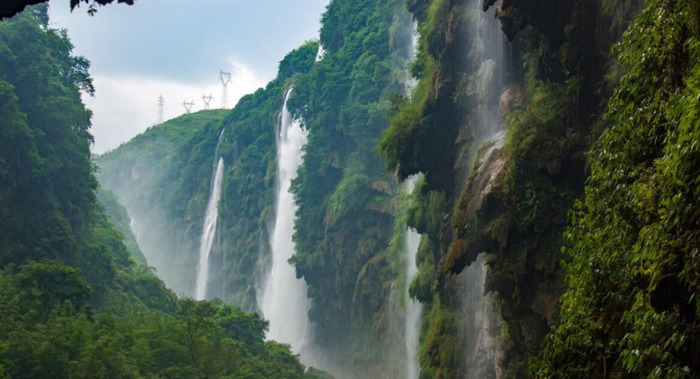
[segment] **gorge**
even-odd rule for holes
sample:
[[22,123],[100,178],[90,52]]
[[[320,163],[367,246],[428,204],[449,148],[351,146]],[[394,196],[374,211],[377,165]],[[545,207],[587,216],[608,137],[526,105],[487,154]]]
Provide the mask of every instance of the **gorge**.
[[[687,1],[535,0],[331,0],[322,17],[318,40],[309,40],[282,58],[275,78],[230,109],[202,110],[157,124],[110,152],[90,156],[89,114],[79,95],[92,87],[85,63],[72,55],[68,36],[49,27],[45,5],[0,22],[0,119],[4,120],[0,153],[0,305],[0,377],[93,377],[390,378],[550,378],[696,377],[700,371],[699,225],[700,129],[700,3]],[[51,79],[29,81],[40,71]],[[31,58],[41,50],[45,60]]]

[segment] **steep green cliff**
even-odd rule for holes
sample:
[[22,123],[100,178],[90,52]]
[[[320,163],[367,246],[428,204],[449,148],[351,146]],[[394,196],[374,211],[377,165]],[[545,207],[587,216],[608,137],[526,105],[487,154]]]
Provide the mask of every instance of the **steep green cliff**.
[[335,367],[337,372],[355,377],[404,376],[403,337],[392,326],[397,316],[392,305],[392,297],[401,297],[401,290],[395,291],[393,285],[398,274],[396,256],[389,247],[394,225],[394,199],[398,192],[397,182],[384,172],[384,163],[374,148],[387,125],[391,94],[405,93],[406,83],[405,66],[411,54],[412,23],[402,1],[358,1],[332,1],[323,17],[320,42],[327,52],[309,73],[298,78],[289,105],[293,113],[301,118],[309,133],[303,162],[292,188],[298,207],[294,238],[297,250],[292,260],[298,274],[306,281],[313,304],[308,316],[315,325],[314,343],[328,367]]
[[473,90],[481,68],[473,52],[480,47],[480,36],[470,27],[478,17],[468,3],[438,0],[429,2],[407,2],[421,22],[421,52],[413,67],[420,80],[411,100],[402,105],[380,145],[390,165],[402,177],[422,171],[426,182],[416,190],[417,205],[409,215],[409,223],[425,235],[419,254],[421,270],[411,289],[413,294],[430,308],[423,325],[421,359],[422,373],[428,377],[484,376],[465,366],[465,347],[475,338],[464,324],[466,295],[463,278],[483,251],[488,267],[486,287],[500,312],[501,329],[488,332],[497,340],[496,370],[506,377],[525,376],[528,357],[535,354],[557,315],[557,300],[564,288],[560,249],[568,211],[583,194],[586,152],[606,124],[601,120],[605,101],[610,95],[621,70],[610,50],[638,8],[634,3],[619,5],[603,1],[565,1],[547,4],[535,1],[513,2],[483,2],[483,11],[492,6],[510,42],[506,65],[510,68],[500,102],[504,112],[505,141],[480,144],[473,113],[480,109],[479,90]]
[[146,265],[147,262],[140,249],[131,228],[131,221],[125,208],[119,202],[116,196],[110,191],[106,190],[102,187],[98,187],[96,193],[98,202],[104,207],[104,212],[107,214],[115,229],[122,233],[124,244],[129,252],[131,257],[138,263]]
[[561,297],[561,309],[557,324],[545,340],[542,351],[532,364],[531,375],[539,377],[649,377],[687,378],[700,376],[700,302],[697,297],[699,291],[698,226],[700,215],[697,205],[700,163],[700,117],[700,3],[680,1],[648,1],[645,8],[626,32],[618,48],[619,62],[626,70],[608,104],[605,121],[608,126],[591,150],[590,175],[586,183],[585,199],[577,203],[565,234],[566,272],[567,291]]

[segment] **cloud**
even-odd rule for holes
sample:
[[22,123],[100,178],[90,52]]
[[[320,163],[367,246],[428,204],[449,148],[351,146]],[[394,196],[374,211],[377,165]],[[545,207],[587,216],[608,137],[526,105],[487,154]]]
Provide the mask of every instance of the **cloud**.
[[96,75],[139,75],[164,79],[176,77],[182,82],[195,83],[207,79],[210,71],[219,69],[231,55],[257,71],[274,75],[278,63],[287,53],[309,39],[318,38],[321,15],[330,0],[160,0],[138,1],[132,6],[116,4],[99,8],[94,17],[87,16],[85,5],[71,12],[68,0],[50,0],[51,27],[68,29],[70,37],[75,46],[74,54],[83,55],[92,62],[91,72]]
[[[187,84],[172,80],[157,79],[150,77],[97,75],[93,77],[96,93],[94,98],[84,97],[85,104],[94,112],[92,131],[95,141],[91,151],[100,154],[115,148],[137,135],[156,123],[158,114],[158,98],[162,93],[165,103],[163,111],[165,121],[185,113],[183,101],[194,101],[193,112],[204,109],[204,104],[201,98],[203,94],[211,94],[214,98],[210,105],[210,109],[221,108],[222,86],[218,77],[219,72],[214,72],[210,81],[197,84]],[[270,78],[265,78],[240,63],[234,61],[230,63],[231,82],[228,86],[228,108],[234,106],[241,97],[265,85]]]

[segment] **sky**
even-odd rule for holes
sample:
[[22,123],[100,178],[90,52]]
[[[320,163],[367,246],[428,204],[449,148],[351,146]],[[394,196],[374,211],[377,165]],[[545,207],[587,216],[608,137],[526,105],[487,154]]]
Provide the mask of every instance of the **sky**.
[[219,77],[220,70],[231,72],[231,82],[228,86],[227,109],[231,107],[244,95],[266,85],[276,74],[278,62],[289,52],[308,40],[318,40],[320,20],[329,0],[137,0],[133,6],[116,3],[98,8],[94,16],[89,16],[85,5],[70,12],[69,0],[50,0],[51,27],[66,30],[74,46],[74,54],[83,56],[91,61],[91,73],[96,90],[95,97],[83,96],[84,102],[94,113],[92,131],[95,141],[91,151],[98,154],[111,150],[156,123],[158,115],[158,98],[162,94],[165,103],[163,111],[165,120],[179,116],[185,112],[183,101],[194,101],[193,112],[204,108],[203,95],[212,95],[211,108],[222,108],[222,87]]

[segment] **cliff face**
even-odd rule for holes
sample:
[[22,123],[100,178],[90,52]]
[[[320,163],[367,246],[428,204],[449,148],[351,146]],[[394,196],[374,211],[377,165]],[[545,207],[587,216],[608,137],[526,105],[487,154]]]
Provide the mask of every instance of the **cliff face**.
[[700,56],[700,3],[681,1],[647,1],[644,9],[626,31],[617,49],[625,71],[608,103],[605,119],[610,126],[604,130],[590,151],[590,175],[587,180],[584,199],[574,207],[565,235],[566,277],[567,290],[561,297],[561,308],[556,325],[549,333],[531,367],[531,375],[541,377],[561,376],[568,377],[696,377],[700,371],[700,354],[698,321],[700,317],[697,256],[698,208],[694,203],[698,193],[698,123]]
[[506,377],[525,375],[528,356],[535,354],[557,313],[557,299],[564,289],[560,249],[568,211],[583,194],[586,153],[604,125],[601,116],[619,71],[609,50],[636,11],[635,5],[613,6],[607,2],[570,0],[546,4],[538,1],[502,2],[484,1],[479,11],[489,10],[500,20],[510,51],[503,58],[508,71],[498,95],[503,114],[503,135],[482,144],[475,113],[483,108],[477,75],[485,69],[474,59],[480,36],[469,27],[475,16],[466,4],[451,1],[409,2],[409,7],[421,22],[421,53],[414,67],[421,80],[412,100],[395,118],[380,147],[401,177],[423,171],[427,181],[417,194],[418,204],[408,221],[424,234],[421,271],[411,291],[431,308],[423,326],[421,360],[423,372],[438,377],[462,376],[469,369],[459,365],[460,347],[470,339],[468,328],[459,325],[465,295],[458,285],[467,268],[484,252],[487,266],[486,289],[494,293],[503,323],[498,334],[501,351],[496,363]]
[[308,74],[299,76],[288,104],[294,114],[300,116],[309,132],[303,163],[291,187],[298,206],[294,237],[297,252],[291,260],[298,275],[306,281],[313,304],[308,316],[315,325],[315,343],[325,360],[324,364],[342,375],[354,377],[404,376],[403,338],[395,324],[399,324],[396,306],[401,297],[394,287],[401,255],[389,247],[394,235],[394,207],[399,185],[392,176],[384,171],[384,162],[375,150],[376,143],[387,126],[392,94],[405,92],[407,63],[411,55],[412,22],[401,1],[332,1],[323,17],[320,42],[326,53]]

